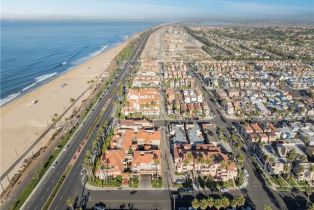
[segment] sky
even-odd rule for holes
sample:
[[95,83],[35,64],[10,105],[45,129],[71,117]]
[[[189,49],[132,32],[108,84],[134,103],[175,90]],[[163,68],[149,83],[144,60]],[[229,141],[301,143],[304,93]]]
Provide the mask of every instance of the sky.
[[314,18],[314,0],[158,0],[68,0],[1,0],[1,18],[80,18],[93,18],[116,19],[191,19],[195,18],[240,19],[303,19]]

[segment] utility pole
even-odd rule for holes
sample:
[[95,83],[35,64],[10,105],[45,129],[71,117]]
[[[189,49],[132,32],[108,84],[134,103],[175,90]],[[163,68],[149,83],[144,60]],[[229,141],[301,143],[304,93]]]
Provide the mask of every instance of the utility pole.
[[175,199],[179,196],[176,195],[172,195],[173,199],[173,210],[175,210]]

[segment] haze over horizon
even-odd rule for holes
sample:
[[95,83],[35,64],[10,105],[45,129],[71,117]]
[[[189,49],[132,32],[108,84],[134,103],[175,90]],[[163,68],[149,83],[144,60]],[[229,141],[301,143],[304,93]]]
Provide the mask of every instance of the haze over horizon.
[[309,21],[313,20],[314,14],[314,0],[302,0],[298,1],[290,0],[276,0],[275,2],[270,0],[186,0],[182,1],[178,0],[172,0],[168,1],[164,0],[159,1],[153,0],[134,0],[131,5],[129,0],[124,0],[115,1],[111,0],[91,0],[87,2],[86,0],[69,0],[65,1],[57,0],[48,0],[44,2],[37,0],[30,0],[26,1],[18,0],[2,0],[2,19],[57,19],[76,18],[84,19],[89,18],[112,19],[173,19],[177,20],[199,18],[210,18],[222,20],[247,20],[251,19],[258,20],[300,20]]

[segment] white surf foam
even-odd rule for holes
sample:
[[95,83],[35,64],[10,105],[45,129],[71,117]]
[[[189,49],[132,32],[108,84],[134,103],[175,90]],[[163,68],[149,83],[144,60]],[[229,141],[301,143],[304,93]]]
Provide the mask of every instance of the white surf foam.
[[41,82],[57,74],[57,72],[54,72],[54,73],[42,75],[35,78],[36,82],[35,83]]
[[1,106],[7,103],[15,98],[22,93],[20,92],[16,93],[14,93],[6,97],[7,98],[0,99],[0,106]]
[[25,91],[36,85],[36,82],[22,89],[22,91]]
[[91,58],[96,56],[105,51],[105,49],[109,46],[107,45],[103,45],[105,46],[101,46],[101,49],[88,55],[88,56],[83,57],[76,60],[71,63],[73,65],[78,65],[86,61]]

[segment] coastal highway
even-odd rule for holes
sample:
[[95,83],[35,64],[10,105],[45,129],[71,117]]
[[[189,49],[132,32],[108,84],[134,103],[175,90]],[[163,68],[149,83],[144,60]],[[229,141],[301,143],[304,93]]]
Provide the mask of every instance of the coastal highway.
[[[60,154],[56,161],[58,162],[54,168],[50,168],[35,189],[23,206],[22,209],[38,210],[43,207],[61,176],[62,176],[74,155],[79,150],[81,144],[86,137],[90,129],[94,125],[95,121],[102,111],[104,111],[99,121],[100,124],[110,119],[113,112],[113,103],[119,86],[130,72],[132,65],[138,58],[142,51],[149,36],[154,30],[144,31],[130,59],[118,73],[107,90],[103,94],[102,98],[98,101],[78,130],[73,136],[69,144],[70,144],[69,148]],[[85,146],[82,150],[75,163],[64,182],[59,192],[54,199],[50,209],[66,209],[66,201],[71,195],[79,195],[82,187],[81,176],[80,174],[82,166],[83,157],[87,149],[91,148],[93,138],[98,130],[94,129]]]

